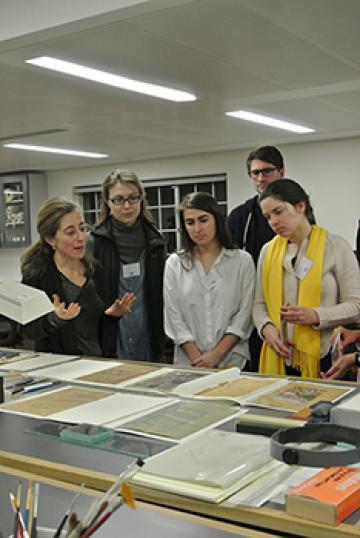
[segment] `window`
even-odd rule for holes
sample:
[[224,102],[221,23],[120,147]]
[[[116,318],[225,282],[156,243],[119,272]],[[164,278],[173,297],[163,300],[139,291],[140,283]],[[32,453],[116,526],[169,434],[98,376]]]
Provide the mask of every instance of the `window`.
[[216,198],[223,212],[224,216],[227,216],[227,197],[226,178],[225,174],[210,176],[200,176],[188,178],[175,178],[171,180],[145,182],[145,187],[149,208],[157,224],[158,228],[167,239],[169,252],[181,247],[180,227],[179,216],[176,210],[184,196],[192,192],[207,192]]
[[[169,252],[181,247],[179,215],[176,209],[185,195],[192,192],[207,192],[216,198],[224,216],[227,216],[227,186],[225,173],[216,175],[198,176],[187,178],[177,178],[158,180],[145,181],[144,184],[149,208],[159,229],[167,239]],[[101,191],[101,185],[90,185],[92,186],[74,187],[74,194],[78,196],[79,202],[83,209],[85,221],[92,226],[98,221],[100,213]]]
[[101,185],[91,185],[89,186],[74,187],[73,191],[75,196],[77,196],[79,203],[82,208],[85,222],[91,226],[94,226],[99,219],[100,215],[100,210],[102,187]]

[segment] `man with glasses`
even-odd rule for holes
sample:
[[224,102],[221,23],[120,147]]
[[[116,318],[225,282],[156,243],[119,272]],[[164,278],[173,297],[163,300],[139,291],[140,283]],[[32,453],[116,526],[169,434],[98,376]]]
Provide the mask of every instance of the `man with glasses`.
[[[251,152],[247,158],[246,163],[248,174],[252,181],[257,192],[255,196],[247,200],[242,204],[236,207],[230,214],[228,218],[228,225],[234,241],[238,246],[251,254],[256,265],[262,246],[273,238],[274,234],[263,215],[259,205],[259,196],[271,182],[284,177],[284,163],[282,155],[276,147],[272,146],[262,146]],[[251,362],[248,368],[252,371],[258,371],[258,363],[262,342],[255,329],[250,338],[249,343]]]

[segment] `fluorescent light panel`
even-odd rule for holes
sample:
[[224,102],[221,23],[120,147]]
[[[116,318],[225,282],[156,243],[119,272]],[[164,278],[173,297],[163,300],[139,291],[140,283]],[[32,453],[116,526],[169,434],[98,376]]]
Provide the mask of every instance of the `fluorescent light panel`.
[[303,134],[308,133],[315,132],[315,130],[310,128],[270,117],[242,110],[238,110],[240,111],[226,112],[226,115],[232,116],[243,120],[261,124],[297,133]]
[[116,87],[123,89],[140,93],[172,101],[179,102],[193,101],[197,98],[192,94],[186,92],[157,85],[134,80],[118,75],[70,62],[47,56],[43,56],[25,60],[26,63],[74,76],[88,80]]
[[57,148],[45,146],[40,146],[32,145],[17,143],[8,143],[3,145],[5,148],[25,150],[30,151],[45,152],[50,153],[67,155],[83,157],[99,159],[108,157],[108,155],[99,153],[81,151],[62,148]]

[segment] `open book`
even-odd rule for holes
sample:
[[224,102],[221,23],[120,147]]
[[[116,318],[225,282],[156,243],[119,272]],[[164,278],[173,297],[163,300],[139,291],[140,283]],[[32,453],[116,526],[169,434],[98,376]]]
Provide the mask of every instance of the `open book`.
[[197,391],[207,387],[217,385],[238,378],[240,374],[240,370],[235,367],[217,371],[209,371],[199,368],[167,368],[165,367],[155,372],[151,372],[136,379],[122,384],[128,389],[144,391],[152,391],[166,393],[170,393],[185,396],[193,395]]
[[207,398],[216,400],[220,399],[234,401],[246,406],[262,407],[290,412],[297,412],[320,401],[326,401],[335,402],[351,393],[354,389],[349,387],[333,384],[321,382],[302,380],[294,380],[286,378],[282,378],[251,376],[241,374],[237,379],[224,380],[216,385],[216,377],[210,377],[206,380],[209,384],[208,388],[204,388],[201,390],[196,390],[192,395],[201,398]]

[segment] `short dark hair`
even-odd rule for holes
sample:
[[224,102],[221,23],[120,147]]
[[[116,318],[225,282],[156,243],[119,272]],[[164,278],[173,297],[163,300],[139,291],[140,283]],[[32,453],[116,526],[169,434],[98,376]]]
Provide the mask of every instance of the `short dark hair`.
[[248,174],[250,173],[251,165],[252,160],[261,160],[268,163],[272,164],[275,168],[279,170],[284,168],[284,162],[283,157],[280,151],[274,146],[262,146],[252,151],[248,156],[246,161],[246,165]]
[[272,197],[281,201],[289,203],[294,206],[301,202],[305,202],[305,216],[310,224],[316,224],[314,213],[311,205],[309,196],[301,186],[295,180],[284,178],[271,182],[260,196],[260,202],[267,198]]
[[182,241],[182,247],[187,254],[192,254],[195,244],[191,239],[186,229],[184,218],[184,210],[189,209],[197,209],[212,214],[215,220],[216,226],[216,236],[221,246],[228,249],[235,249],[237,248],[232,241],[224,216],[221,212],[218,204],[214,197],[205,192],[194,192],[185,196],[180,205],[180,222]]

